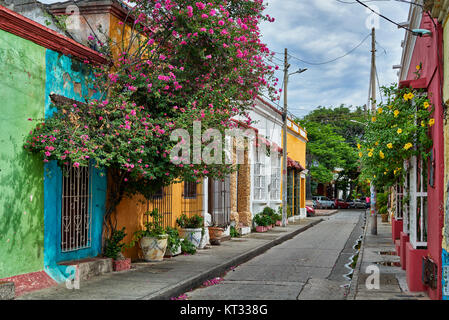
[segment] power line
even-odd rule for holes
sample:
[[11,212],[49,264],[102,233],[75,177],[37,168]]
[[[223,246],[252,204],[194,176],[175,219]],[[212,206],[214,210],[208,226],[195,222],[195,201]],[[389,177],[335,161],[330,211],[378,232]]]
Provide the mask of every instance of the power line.
[[394,24],[400,28],[402,28],[412,33],[414,33],[413,30],[410,29],[396,22],[381,14],[377,12],[367,5],[359,0],[355,0],[355,1],[369,10],[375,14],[388,21]]
[[313,65],[322,65],[331,63],[343,58],[347,56],[353,52],[361,46],[370,36],[370,34],[368,34],[359,44],[343,55],[328,61],[322,62],[316,63],[318,62],[309,62],[300,58],[294,56],[290,54],[289,55],[290,57],[306,64]]

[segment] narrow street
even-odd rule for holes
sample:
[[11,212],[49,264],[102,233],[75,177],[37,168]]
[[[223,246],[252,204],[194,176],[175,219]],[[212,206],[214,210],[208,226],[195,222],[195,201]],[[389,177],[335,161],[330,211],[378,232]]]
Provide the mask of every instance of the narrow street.
[[345,298],[345,285],[349,284],[351,278],[345,277],[351,270],[346,266],[357,249],[353,248],[361,234],[364,220],[363,210],[342,210],[333,216],[325,217],[325,221],[287,241],[269,250],[263,254],[239,266],[227,274],[219,284],[194,290],[186,294],[189,300],[261,300],[332,299],[336,300]]

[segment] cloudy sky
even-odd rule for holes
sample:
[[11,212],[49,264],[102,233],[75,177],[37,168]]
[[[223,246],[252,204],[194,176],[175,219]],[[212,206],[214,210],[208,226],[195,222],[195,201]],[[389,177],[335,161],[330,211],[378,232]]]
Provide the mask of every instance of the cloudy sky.
[[[378,76],[381,85],[388,85],[397,81],[397,70],[393,70],[392,66],[401,62],[401,42],[404,38],[404,31],[393,24],[374,15],[364,7],[353,0],[265,0],[268,5],[266,13],[275,18],[275,22],[262,24],[263,41],[268,44],[270,49],[279,53],[274,61],[282,66],[284,48],[288,49],[289,54],[302,60],[313,63],[321,63],[340,57],[353,49],[366,38],[365,42],[348,56],[331,63],[320,65],[307,64],[292,58],[288,61],[291,65],[290,73],[301,68],[308,68],[307,72],[290,76],[288,91],[289,111],[297,116],[302,117],[318,106],[337,106],[341,104],[356,106],[366,104],[368,100],[371,54],[371,38],[367,37],[371,31],[371,26],[366,26],[373,16],[377,19],[376,33],[378,46],[377,59]],[[378,12],[399,23],[407,20],[410,5],[396,0],[369,0],[364,2]],[[282,84],[283,74],[279,70],[278,76]],[[52,0],[40,0],[46,3],[59,2]],[[277,103],[283,105],[283,99]]]
[[[366,8],[352,0],[267,0],[268,6],[266,13],[276,19],[274,23],[266,23],[262,24],[263,41],[268,44],[270,49],[280,53],[275,56],[283,60],[284,47],[293,56],[308,62],[317,63],[328,61],[343,55],[358,45],[371,31],[371,27],[367,28],[367,21],[372,15]],[[305,115],[318,106],[363,105],[368,101],[371,54],[371,37],[368,37],[358,49],[346,57],[331,63],[322,65],[313,65],[304,63],[292,58],[288,61],[291,65],[290,73],[304,67],[309,69],[304,73],[290,76],[288,91],[288,99],[289,111],[300,117]],[[376,34],[378,43],[377,60],[378,75],[381,85],[388,85],[397,81],[397,70],[393,70],[392,66],[401,62],[401,42],[404,38],[404,30],[385,20],[379,18]],[[364,1],[371,7],[397,23],[406,22],[410,4],[392,0],[381,0],[379,1]],[[281,61],[273,60],[281,65]],[[279,79],[283,78],[279,71]],[[282,99],[279,104],[283,104]]]

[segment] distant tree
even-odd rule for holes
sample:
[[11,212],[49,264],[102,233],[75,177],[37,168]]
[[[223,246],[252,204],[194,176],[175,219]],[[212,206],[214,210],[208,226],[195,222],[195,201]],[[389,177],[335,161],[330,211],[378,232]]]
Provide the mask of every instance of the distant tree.
[[307,165],[311,172],[312,184],[322,183],[325,184],[334,181],[336,186],[336,190],[345,190],[350,189],[349,195],[356,186],[360,172],[359,167],[359,161],[357,151],[357,143],[363,138],[365,131],[365,124],[366,118],[364,110],[360,107],[353,108],[342,105],[335,108],[328,108],[320,106],[302,119],[297,121],[308,131],[309,142],[307,148]]

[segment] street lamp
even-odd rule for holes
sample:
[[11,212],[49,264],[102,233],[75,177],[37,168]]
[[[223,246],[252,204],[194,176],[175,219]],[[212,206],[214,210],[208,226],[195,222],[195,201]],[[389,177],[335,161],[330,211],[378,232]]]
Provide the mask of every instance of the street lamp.
[[287,98],[288,80],[289,76],[295,74],[300,74],[308,70],[306,68],[296,71],[288,75],[288,70],[290,66],[288,63],[288,58],[287,49],[285,49],[284,77],[284,99],[283,122],[283,173],[282,171],[283,177],[282,183],[283,187],[282,194],[283,192],[282,203],[282,225],[284,228],[287,224],[287,132],[288,128],[287,124],[288,120],[288,111]]

